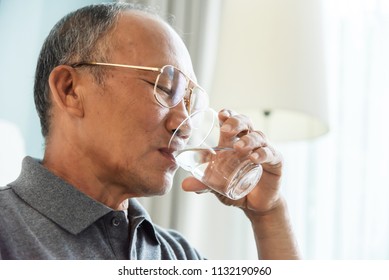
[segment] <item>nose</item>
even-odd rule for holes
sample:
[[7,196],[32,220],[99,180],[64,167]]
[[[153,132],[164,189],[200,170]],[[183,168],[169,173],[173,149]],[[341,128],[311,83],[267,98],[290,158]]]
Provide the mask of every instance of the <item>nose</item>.
[[187,141],[190,136],[192,129],[192,125],[187,111],[184,103],[180,102],[177,106],[171,108],[166,122],[167,129],[170,133],[171,137],[169,141],[168,147],[174,150],[180,150],[185,146]]
[[170,109],[169,115],[167,121],[167,130],[172,134],[176,133],[177,135],[178,136],[183,138],[187,137],[190,133],[191,127],[190,122],[187,122],[183,123],[189,116],[186,106],[185,102],[183,99],[181,102],[174,107]]

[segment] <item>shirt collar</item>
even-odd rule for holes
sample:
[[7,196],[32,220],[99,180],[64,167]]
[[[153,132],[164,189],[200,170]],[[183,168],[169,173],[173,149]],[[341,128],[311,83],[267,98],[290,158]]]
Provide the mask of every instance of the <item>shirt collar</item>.
[[[33,208],[66,230],[74,234],[78,234],[100,218],[113,210],[105,205],[91,198],[48,170],[37,160],[30,157],[25,157],[22,163],[22,168],[20,176],[10,185],[17,195]],[[134,199],[130,199],[128,212],[130,221],[134,219],[138,220],[146,220],[152,225],[151,219],[145,209]]]
[[134,233],[137,229],[140,224],[146,225],[142,228],[148,233],[148,235],[152,237],[155,242],[160,245],[160,241],[158,240],[156,230],[149,215],[145,209],[135,198],[132,198],[128,200],[128,218],[131,225],[131,236],[134,236]]

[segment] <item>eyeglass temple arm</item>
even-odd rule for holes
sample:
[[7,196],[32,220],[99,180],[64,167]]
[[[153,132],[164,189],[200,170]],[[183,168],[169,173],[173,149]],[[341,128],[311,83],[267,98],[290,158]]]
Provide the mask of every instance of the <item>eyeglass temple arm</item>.
[[138,66],[119,64],[108,63],[96,62],[79,62],[81,63],[77,63],[70,66],[75,67],[77,67],[85,65],[93,65],[106,66],[119,67],[126,68],[143,70],[150,71],[161,72],[162,70],[161,68],[153,67]]

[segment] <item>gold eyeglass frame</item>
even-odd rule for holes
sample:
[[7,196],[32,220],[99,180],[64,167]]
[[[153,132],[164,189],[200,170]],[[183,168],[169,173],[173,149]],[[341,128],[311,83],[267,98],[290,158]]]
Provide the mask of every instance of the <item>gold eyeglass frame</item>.
[[[105,66],[125,68],[140,70],[148,71],[159,72],[154,84],[154,89],[153,93],[155,98],[159,105],[166,108],[173,108],[179,104],[184,99],[185,107],[189,114],[191,113],[191,98],[193,93],[193,89],[196,87],[200,89],[206,95],[207,95],[206,91],[189,77],[188,75],[178,68],[172,65],[165,65],[161,68],[155,67],[137,66],[133,65],[120,64],[97,62],[82,62],[69,65],[74,68],[80,67],[85,65],[96,66]],[[185,77],[187,82],[185,90],[185,93],[181,99],[175,104],[171,106],[159,100],[157,92],[157,86],[161,75],[166,67],[172,67],[181,73]],[[184,97],[189,93],[189,98]],[[192,83],[194,86],[190,87],[189,85]],[[163,101],[165,100],[160,97]]]

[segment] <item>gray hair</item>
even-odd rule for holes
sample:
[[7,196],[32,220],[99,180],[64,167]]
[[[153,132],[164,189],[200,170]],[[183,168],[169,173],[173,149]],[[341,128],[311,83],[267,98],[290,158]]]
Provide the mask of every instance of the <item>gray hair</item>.
[[[107,3],[87,6],[70,13],[64,17],[54,26],[45,40],[38,58],[35,76],[34,93],[34,99],[37,112],[40,119],[42,135],[46,138],[49,132],[51,115],[50,113],[51,105],[50,90],[48,82],[49,76],[52,70],[59,65],[70,65],[83,61],[102,60],[106,59],[109,54],[109,46],[107,40],[105,40],[116,24],[120,13],[129,10],[138,10],[153,14],[149,7],[141,6],[136,4],[120,3]],[[96,79],[101,81],[101,73],[99,69],[93,69],[92,73]]]

